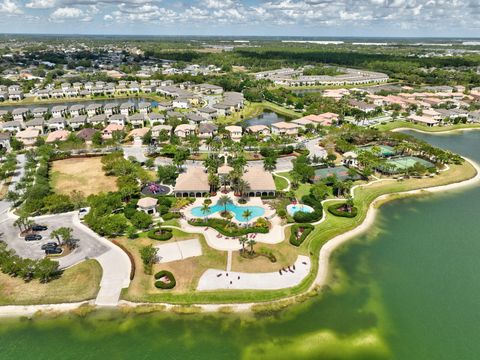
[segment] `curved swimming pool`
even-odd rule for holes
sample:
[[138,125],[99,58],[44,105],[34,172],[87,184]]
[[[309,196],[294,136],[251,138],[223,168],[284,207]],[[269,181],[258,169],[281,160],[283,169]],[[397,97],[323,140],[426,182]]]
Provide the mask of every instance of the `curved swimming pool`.
[[[256,217],[263,216],[265,212],[265,209],[259,206],[241,206],[231,203],[226,205],[226,210],[233,213],[236,220],[240,222],[247,222],[251,220]],[[204,213],[201,206],[193,208],[191,211],[192,215],[196,217],[201,217],[201,218],[209,216],[217,212],[225,210],[225,206],[221,205],[217,203],[217,204],[209,207],[209,211]],[[251,211],[251,215],[248,219],[244,218],[243,213],[247,210]]]
[[290,216],[295,216],[293,215],[297,212],[302,212],[311,213],[315,210],[313,208],[307,205],[301,204],[291,204],[286,207],[286,209]]

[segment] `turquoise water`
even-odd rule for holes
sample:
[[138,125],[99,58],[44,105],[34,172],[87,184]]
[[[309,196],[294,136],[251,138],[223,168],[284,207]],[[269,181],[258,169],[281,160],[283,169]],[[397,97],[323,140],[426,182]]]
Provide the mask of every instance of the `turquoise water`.
[[[333,254],[331,280],[321,294],[303,303],[278,312],[267,312],[250,315],[206,315],[145,314],[139,315],[102,311],[84,316],[68,315],[9,320],[0,320],[0,359],[44,360],[90,359],[235,360],[239,359],[286,360],[306,359],[319,360],[377,360],[476,360],[480,358],[480,282],[477,277],[480,272],[480,221],[480,185],[443,193],[396,200],[381,207],[373,227],[363,235],[351,241]],[[425,140],[480,161],[480,131],[438,136],[418,134]]]
[[307,205],[302,204],[292,205],[292,204],[287,206],[287,212],[292,216],[296,213],[300,211],[301,212],[311,213],[315,210],[313,208]]
[[[240,222],[247,222],[251,220],[256,217],[263,216],[265,211],[262,207],[258,206],[239,206],[235,204],[231,203],[226,205],[226,209],[226,210],[234,213],[235,219]],[[192,215],[196,217],[206,217],[211,215],[217,212],[223,211],[225,210],[225,206],[221,205],[217,203],[217,204],[209,207],[209,211],[206,213],[202,212],[202,207],[196,207],[191,210]],[[248,219],[244,218],[243,213],[247,210],[251,211],[251,215]]]

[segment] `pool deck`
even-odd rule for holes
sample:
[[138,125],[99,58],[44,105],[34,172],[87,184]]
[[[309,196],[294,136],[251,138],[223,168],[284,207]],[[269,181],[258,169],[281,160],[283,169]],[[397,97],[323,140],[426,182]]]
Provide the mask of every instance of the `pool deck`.
[[[262,216],[253,217],[247,223],[252,224],[258,217],[264,217],[270,220],[274,217],[276,213],[275,210],[264,204],[260,197],[252,197],[244,204],[238,204],[239,197],[235,196],[232,191],[226,194],[221,193],[209,198],[213,203],[209,206],[213,206],[217,203],[221,196],[225,195],[229,196],[232,201],[234,205],[241,207],[253,206],[257,206],[263,208],[265,212]],[[194,203],[193,203],[184,209],[183,212],[187,220],[195,219],[200,217],[192,215],[192,209],[202,206],[204,202],[205,198],[196,198]],[[225,219],[221,217],[220,211],[207,216],[211,218]],[[245,226],[247,222],[242,222],[238,221],[234,216],[231,221],[236,224],[240,226]]]

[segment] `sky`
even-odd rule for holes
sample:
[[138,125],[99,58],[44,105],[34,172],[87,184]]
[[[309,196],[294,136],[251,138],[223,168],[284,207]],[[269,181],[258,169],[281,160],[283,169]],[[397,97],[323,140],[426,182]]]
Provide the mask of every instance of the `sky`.
[[85,34],[165,35],[310,36],[332,36],[413,37],[417,36],[436,37],[480,37],[480,0],[272,0],[194,0],[188,1],[152,0],[0,0],[0,33]]

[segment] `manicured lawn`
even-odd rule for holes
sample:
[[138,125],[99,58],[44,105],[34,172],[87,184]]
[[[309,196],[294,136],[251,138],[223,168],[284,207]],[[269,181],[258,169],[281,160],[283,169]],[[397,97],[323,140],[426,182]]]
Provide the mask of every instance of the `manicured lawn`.
[[95,260],[87,260],[65,271],[60,278],[45,284],[40,283],[36,280],[28,283],[19,278],[13,278],[0,272],[0,305],[21,305],[46,304],[72,302],[78,302],[95,298],[98,292],[102,273],[102,269],[99,263]]
[[277,176],[274,175],[274,179],[276,187],[276,190],[282,191],[288,187],[288,182],[284,178]]
[[88,158],[72,158],[61,160],[53,161],[51,165],[50,176],[52,188],[55,192],[69,195],[74,190],[81,191],[86,196],[97,193],[117,190],[116,177],[105,175],[102,169],[101,157],[92,157]]
[[[307,183],[301,183],[298,188],[294,190],[294,191],[296,198],[300,200],[304,195],[308,195],[311,187],[311,184]],[[278,174],[287,178],[291,181],[291,177],[289,173],[290,172],[283,172]]]
[[[227,253],[215,250],[208,246],[205,241],[203,236],[196,234],[189,234],[173,228],[172,232],[174,236],[170,241],[156,241],[142,237],[134,240],[124,238],[116,239],[129,250],[134,257],[137,271],[134,279],[131,283],[128,289],[123,291],[122,298],[128,300],[134,301],[157,302],[168,301],[173,296],[181,298],[187,297],[195,291],[199,278],[207,268],[226,269]],[[163,270],[167,270],[173,273],[177,283],[175,288],[171,290],[160,290],[154,287],[154,280],[153,275],[148,275],[144,273],[142,263],[139,252],[140,248],[147,245],[157,245],[195,238],[199,239],[202,247],[202,256],[189,258],[164,264],[155,264],[153,268],[153,273]]]

